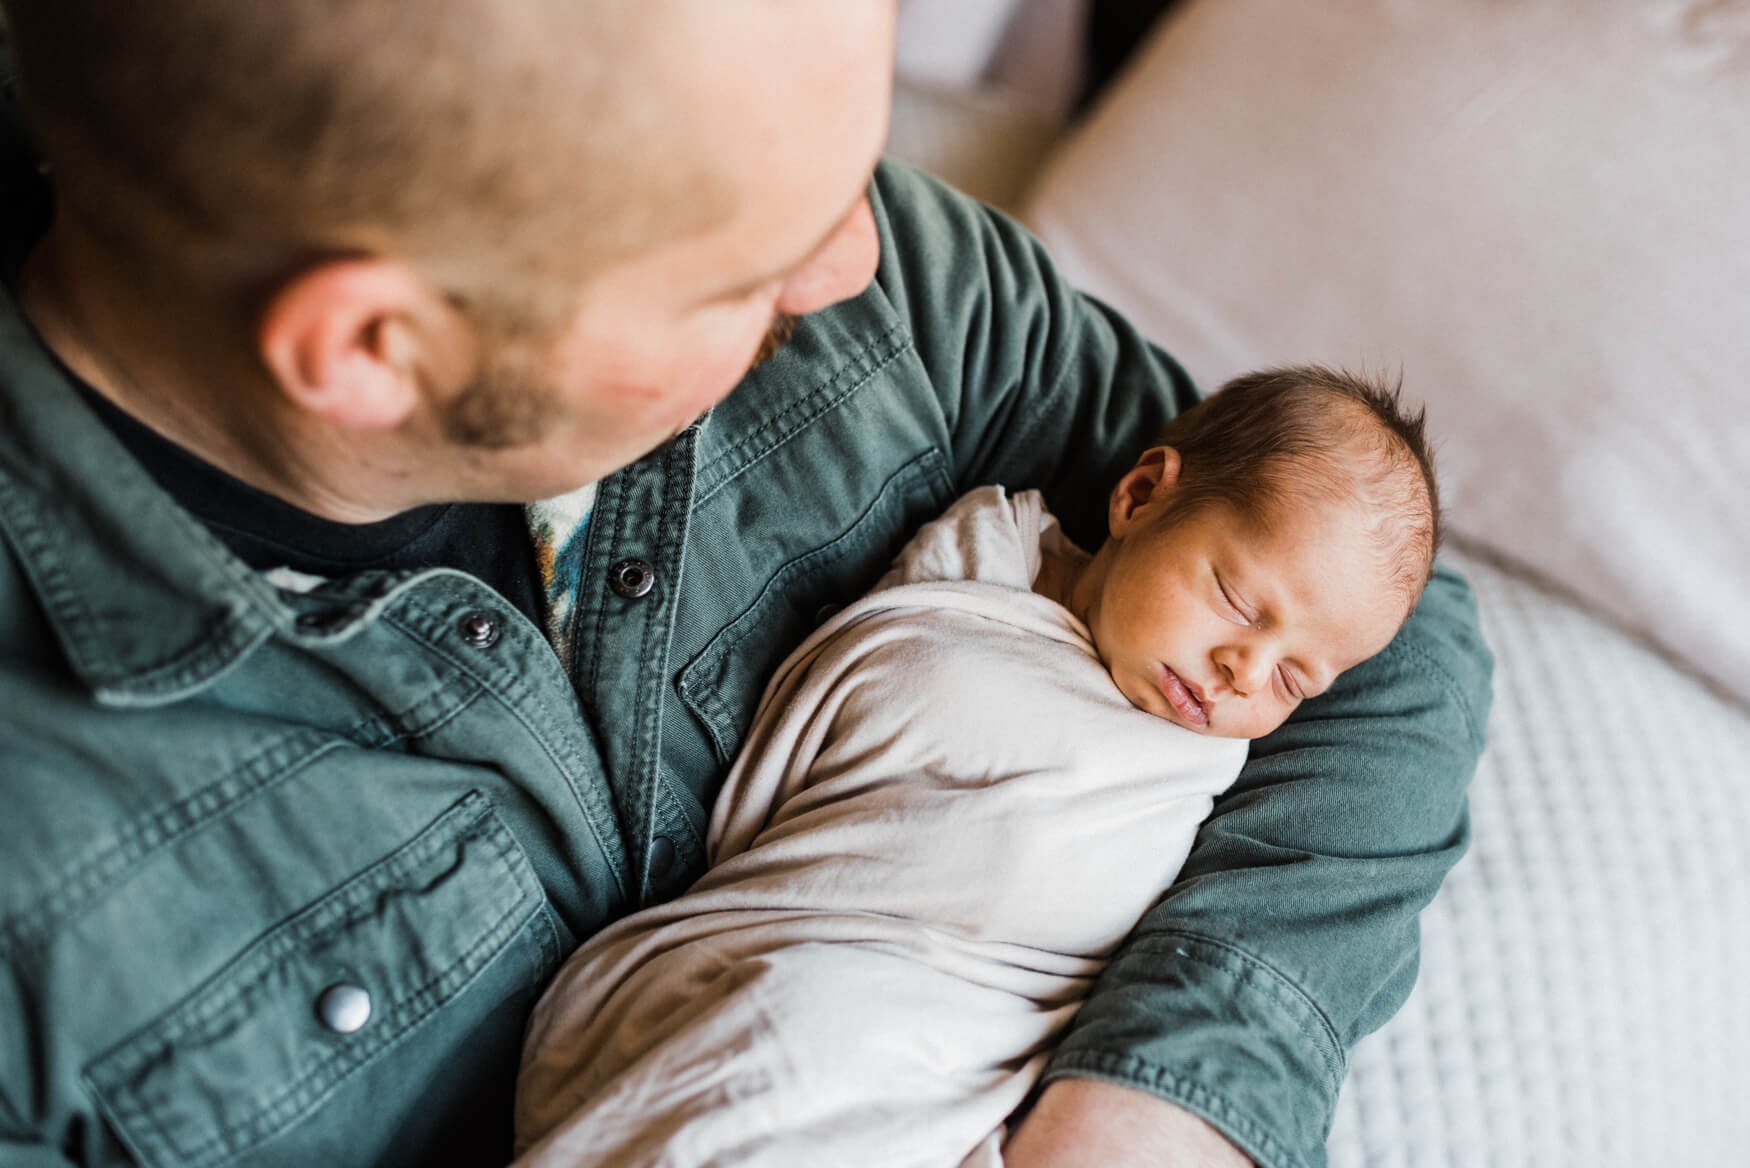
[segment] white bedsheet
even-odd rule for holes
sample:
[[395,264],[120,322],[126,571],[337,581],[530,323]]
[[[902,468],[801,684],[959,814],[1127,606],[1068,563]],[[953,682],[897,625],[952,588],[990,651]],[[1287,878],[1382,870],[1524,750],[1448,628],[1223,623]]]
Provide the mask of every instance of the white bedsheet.
[[1356,1048],[1329,1145],[1331,1168],[1632,1168],[1750,1164],[1750,996],[1750,710],[1707,687],[1646,645],[1510,567],[1462,548],[1451,556],[1472,583],[1497,664],[1488,744],[1471,791],[1474,843],[1422,918],[1421,979],[1399,1016]]
[[969,495],[914,540],[883,588],[832,618],[778,671],[710,831],[714,866],[687,896],[637,914],[599,936],[570,960],[535,1012],[519,1084],[518,1139],[528,1163],[634,1165],[956,1165],[971,1154],[995,1163],[995,1132],[1028,1090],[1104,958],[1175,875],[1212,800],[1238,774],[1246,744],[1198,735],[1136,710],[1117,692],[1076,618],[1031,590],[1044,511],[1036,492],[1009,499],[993,487]]

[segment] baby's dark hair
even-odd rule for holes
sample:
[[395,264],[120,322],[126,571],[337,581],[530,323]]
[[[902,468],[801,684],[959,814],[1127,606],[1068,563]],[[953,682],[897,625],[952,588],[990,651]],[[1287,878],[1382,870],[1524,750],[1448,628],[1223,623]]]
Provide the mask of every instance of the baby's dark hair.
[[1358,497],[1376,518],[1372,535],[1411,605],[1422,594],[1443,534],[1433,454],[1426,437],[1424,411],[1403,406],[1401,377],[1391,383],[1312,364],[1260,370],[1234,379],[1170,422],[1156,441],[1177,450],[1181,463],[1176,506],[1192,509],[1218,501],[1233,506],[1252,519],[1268,526],[1273,510],[1285,503],[1325,504]]

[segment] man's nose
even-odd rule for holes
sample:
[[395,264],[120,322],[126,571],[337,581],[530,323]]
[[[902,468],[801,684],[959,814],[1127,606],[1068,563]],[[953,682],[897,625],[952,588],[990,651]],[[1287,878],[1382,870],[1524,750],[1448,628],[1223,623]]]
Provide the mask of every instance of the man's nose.
[[775,305],[778,313],[801,316],[855,296],[865,290],[873,279],[879,262],[879,238],[869,201],[866,197],[857,203],[832,236],[788,279]]

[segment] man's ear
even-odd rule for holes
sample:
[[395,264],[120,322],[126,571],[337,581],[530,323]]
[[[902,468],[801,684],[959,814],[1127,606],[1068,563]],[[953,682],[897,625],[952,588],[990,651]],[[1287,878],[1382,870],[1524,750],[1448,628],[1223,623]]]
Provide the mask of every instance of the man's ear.
[[383,431],[401,426],[421,403],[423,379],[435,354],[425,351],[440,339],[433,332],[443,324],[433,307],[434,293],[407,264],[382,258],[349,258],[321,262],[293,276],[274,293],[258,322],[258,350],[283,394],[297,407],[338,427],[358,431]]
[[1171,497],[1179,479],[1181,462],[1178,452],[1170,446],[1157,446],[1144,451],[1133,468],[1122,477],[1112,493],[1109,504],[1109,531],[1112,538],[1122,538],[1145,519],[1156,515]]

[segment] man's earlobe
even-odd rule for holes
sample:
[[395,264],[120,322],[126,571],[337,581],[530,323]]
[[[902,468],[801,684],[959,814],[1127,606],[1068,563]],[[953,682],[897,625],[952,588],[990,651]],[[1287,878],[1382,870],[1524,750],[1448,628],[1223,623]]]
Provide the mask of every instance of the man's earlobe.
[[1109,530],[1113,538],[1122,538],[1143,516],[1155,514],[1170,497],[1179,477],[1181,462],[1178,452],[1170,446],[1157,446],[1144,451],[1135,464],[1120,480],[1111,495],[1109,510]]
[[403,264],[381,259],[346,259],[322,262],[293,276],[273,294],[258,324],[258,351],[281,392],[296,408],[345,430],[389,431],[405,422],[421,401],[418,321],[422,299],[428,294],[416,275]]

